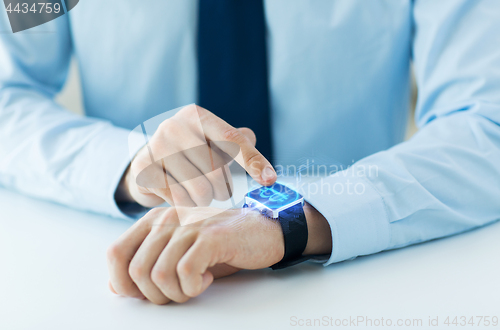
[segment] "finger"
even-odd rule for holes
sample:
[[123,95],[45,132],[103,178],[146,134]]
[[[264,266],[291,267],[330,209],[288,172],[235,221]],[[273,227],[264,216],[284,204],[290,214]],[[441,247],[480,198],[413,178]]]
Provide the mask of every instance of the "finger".
[[[275,170],[267,159],[257,150],[249,139],[239,130],[233,127],[207,110],[197,106],[198,114],[205,134],[207,138],[215,143],[218,141],[225,141],[235,143],[240,147],[242,157],[235,160],[243,167],[244,167],[251,177],[262,185],[272,185],[276,180],[277,176]],[[223,142],[220,146],[221,149],[231,155],[231,151],[226,149],[228,148]]]
[[150,191],[169,203],[171,206],[180,207],[178,206],[191,207],[195,207],[196,203],[192,200],[189,194],[183,186],[177,182],[178,181],[169,174],[165,174],[167,182],[167,189],[159,188],[153,188],[148,190]]
[[182,230],[179,228],[173,235],[165,249],[161,253],[152,271],[152,280],[165,296],[176,302],[181,303],[187,301],[190,297],[184,294],[181,288],[177,274],[176,268],[179,260],[194,242],[196,238],[194,232],[186,229]]
[[135,177],[136,179],[140,172],[149,166],[155,163],[154,159],[151,158],[151,155],[149,145],[145,146],[139,150],[132,160],[130,169],[134,177]]
[[230,266],[224,263],[220,263],[222,264],[216,264],[215,266],[208,268],[208,272],[209,270],[213,275],[215,280],[216,279],[231,275],[237,272],[242,269],[231,266]]
[[232,176],[230,172],[227,167],[223,167],[215,170],[215,171],[206,174],[206,178],[209,180],[212,185],[214,193],[214,199],[219,201],[223,201],[227,200],[232,197],[233,191],[233,183]]
[[171,204],[170,198],[167,198],[165,192],[161,192],[154,188],[148,188],[138,187],[138,191],[140,194],[140,196],[134,198],[136,202],[143,206],[147,208],[152,208],[167,202]]
[[[174,157],[169,157],[168,161],[165,165],[167,173],[173,177],[176,181],[182,185],[189,195],[190,199],[194,201],[197,206],[209,206],[213,199],[213,189],[211,183],[200,170],[185,157],[183,153],[179,153]],[[170,189],[172,190],[176,187],[169,184]]]
[[[132,161],[128,175],[129,190],[133,198],[140,204],[146,207],[153,207],[164,203],[165,201],[170,202],[170,193],[161,160],[156,162],[151,162],[146,147],[139,151]],[[153,192],[151,192],[155,189],[162,189],[161,192],[162,198]]]
[[180,284],[183,292],[188,296],[195,297],[202,293],[213,281],[214,277],[212,273],[206,269],[215,265],[217,261],[213,260],[214,252],[214,246],[208,246],[202,240],[198,240],[187,252],[181,259],[178,264],[177,271]]
[[220,200],[226,200],[230,198],[232,194],[232,178],[227,168],[225,173],[223,173],[224,167],[228,162],[228,155],[221,155],[222,151],[210,148],[207,144],[205,148],[193,148],[184,152],[187,159],[202,172],[211,185],[213,193],[213,199]]
[[170,302],[170,299],[163,294],[152,281],[151,277],[152,269],[158,258],[170,239],[175,229],[179,224],[174,207],[170,208],[168,213],[163,216],[160,220],[155,222],[152,226],[151,232],[145,239],[137,251],[130,263],[129,269],[129,273],[132,279],[147,299],[156,304],[161,305]]
[[[238,130],[248,138],[254,147],[256,144],[256,137],[254,132],[250,129],[245,127],[238,128]],[[232,164],[234,161],[234,159],[231,159],[227,164],[228,166]]]
[[141,171],[135,179],[137,190],[141,194],[135,198],[142,205],[148,207],[153,207],[164,203],[165,201],[172,205],[172,194],[169,187],[169,180],[172,179],[165,171],[163,158],[158,161],[153,163],[149,166]]
[[250,128],[244,127],[240,127],[242,128],[238,128],[238,129],[252,144],[254,147],[256,144],[256,136],[254,132]]
[[131,278],[128,271],[130,262],[141,244],[150,232],[153,217],[158,216],[162,211],[160,207],[151,211],[139,221],[138,221],[116,240],[109,248],[107,252],[107,261],[110,277],[111,286],[117,294],[131,297],[144,298],[144,296]]
[[108,287],[112,293],[117,294],[118,294],[113,287],[111,281],[108,281]]

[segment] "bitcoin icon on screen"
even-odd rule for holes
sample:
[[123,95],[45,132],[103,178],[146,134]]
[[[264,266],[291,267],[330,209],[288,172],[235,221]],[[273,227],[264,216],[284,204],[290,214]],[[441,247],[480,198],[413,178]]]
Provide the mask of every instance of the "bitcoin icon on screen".
[[283,206],[293,202],[300,198],[299,194],[293,190],[279,183],[276,183],[271,186],[267,187],[261,187],[252,191],[248,193],[248,196],[260,201],[259,202],[273,209],[277,209]]
[[275,202],[283,202],[287,200],[288,196],[285,194],[278,191],[277,191],[271,187],[266,187],[260,192],[260,197],[265,198],[266,198],[270,201]]

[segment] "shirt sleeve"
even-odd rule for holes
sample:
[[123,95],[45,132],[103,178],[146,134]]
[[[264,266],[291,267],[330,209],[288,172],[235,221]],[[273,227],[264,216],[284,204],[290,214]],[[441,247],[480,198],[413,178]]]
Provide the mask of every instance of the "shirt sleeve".
[[[0,11],[0,31],[9,31],[0,33],[0,184],[28,195],[53,201],[84,210],[88,210],[118,217],[126,217],[115,202],[114,194],[123,173],[130,162],[128,142],[130,132],[104,121],[80,116],[70,113],[54,102],[54,97],[61,89],[66,79],[72,51],[72,44],[66,15],[25,32],[12,33],[8,21],[5,11]],[[131,144],[138,147],[144,143],[140,134],[132,134],[130,138],[140,142]]]
[[412,55],[419,91],[416,118],[420,130],[413,138],[392,148],[372,155],[356,163],[349,169],[315,183],[317,192],[305,198],[326,217],[331,227],[333,243],[332,255],[325,265],[340,261],[459,233],[500,220],[500,2],[493,0],[415,0],[413,9],[414,35]]

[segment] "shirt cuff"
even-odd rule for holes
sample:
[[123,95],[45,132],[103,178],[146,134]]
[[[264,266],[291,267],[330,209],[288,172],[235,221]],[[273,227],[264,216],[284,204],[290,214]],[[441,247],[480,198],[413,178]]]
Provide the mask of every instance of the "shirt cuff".
[[379,252],[388,248],[390,240],[389,224],[384,202],[382,197],[366,177],[356,175],[355,171],[347,170],[338,172],[331,176],[309,183],[303,187],[303,195],[306,201],[322,214],[328,221],[331,229],[332,239],[332,252],[329,259],[325,262],[324,266],[363,255],[367,255]]

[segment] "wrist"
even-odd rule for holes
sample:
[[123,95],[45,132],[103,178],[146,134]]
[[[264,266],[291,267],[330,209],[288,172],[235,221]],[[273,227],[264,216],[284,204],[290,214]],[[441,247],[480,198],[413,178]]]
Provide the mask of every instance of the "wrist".
[[262,232],[264,230],[267,242],[268,246],[270,265],[273,265],[279,262],[283,259],[285,252],[285,245],[283,232],[280,224],[277,219],[272,219],[263,215],[259,212],[253,211],[251,213],[254,221],[258,226],[258,231]]
[[314,208],[314,207],[307,203],[304,203],[304,207],[303,207],[306,219],[308,230],[308,239],[306,247],[302,255],[311,255],[330,254],[332,250],[332,243],[331,230],[328,222],[325,217]]

